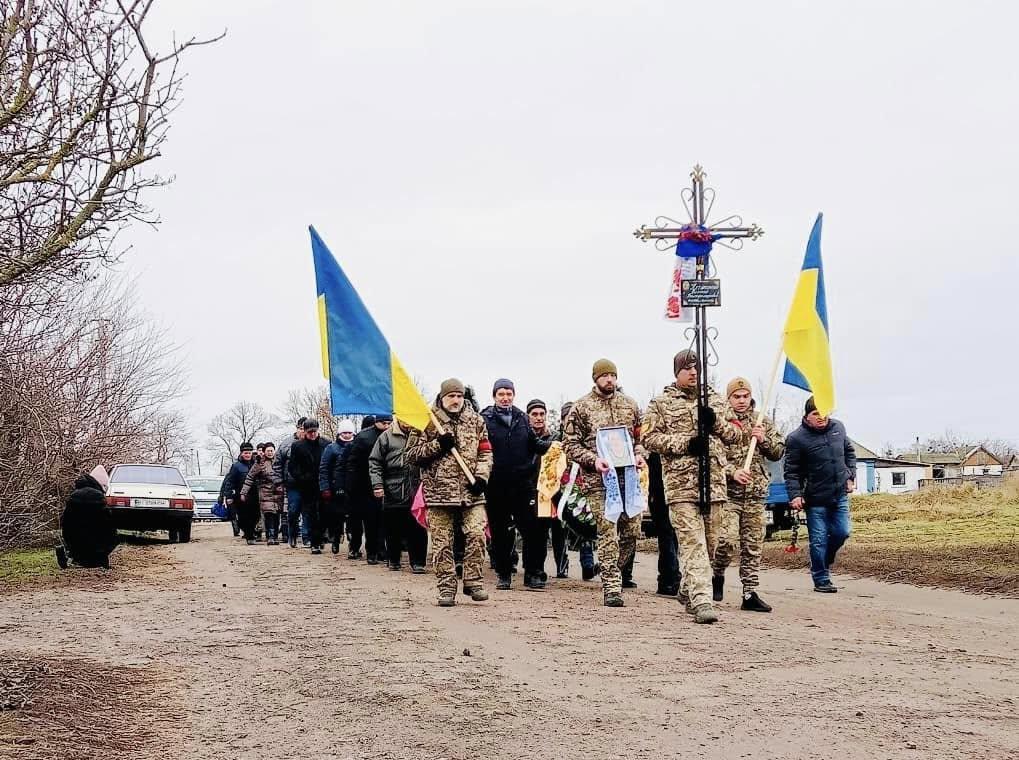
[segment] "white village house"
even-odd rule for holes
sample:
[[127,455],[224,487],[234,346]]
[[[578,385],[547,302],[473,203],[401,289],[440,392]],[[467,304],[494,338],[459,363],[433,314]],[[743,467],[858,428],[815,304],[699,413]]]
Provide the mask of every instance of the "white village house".
[[918,490],[922,479],[931,478],[931,471],[928,465],[894,457],[883,457],[856,441],[852,441],[857,457],[857,476],[855,493],[863,494],[874,493],[888,493],[895,494]]

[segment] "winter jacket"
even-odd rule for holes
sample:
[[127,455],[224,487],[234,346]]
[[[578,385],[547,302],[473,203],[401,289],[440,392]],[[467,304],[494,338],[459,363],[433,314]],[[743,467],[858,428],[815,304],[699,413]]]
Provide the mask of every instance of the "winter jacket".
[[321,460],[319,470],[319,491],[332,491],[335,499],[344,499],[346,494],[346,459],[352,443],[336,440],[326,447]]
[[235,501],[239,501],[240,493],[250,469],[254,463],[254,460],[248,461],[238,458],[232,465],[224,479],[221,489],[220,495],[224,503],[228,500]]
[[275,485],[292,486],[289,473],[289,464],[292,446],[298,439],[296,433],[293,436],[280,443],[276,450],[275,456],[273,460],[272,477]]
[[303,493],[318,493],[320,464],[326,447],[332,442],[328,439],[320,436],[314,440],[306,439],[295,441],[290,450],[289,473],[289,479],[292,487]]
[[[460,507],[484,504],[484,495],[476,496],[468,492],[468,481],[452,453],[442,451],[434,424],[430,422],[424,431],[410,431],[405,452],[406,464],[420,466],[425,501],[428,507]],[[486,425],[481,416],[466,405],[461,412],[455,415],[449,414],[438,404],[433,411],[445,431],[454,435],[457,448],[474,476],[487,481],[491,475],[492,463],[492,453]]]
[[281,511],[281,497],[276,494],[273,479],[273,460],[262,458],[253,466],[249,469],[240,492],[246,503],[253,500],[257,502],[262,512],[277,513]]
[[74,482],[74,489],[67,500],[61,520],[62,537],[68,553],[75,563],[84,567],[108,566],[108,556],[116,546],[116,532],[111,513],[106,504],[102,485],[90,475],[83,474]]
[[798,497],[804,497],[807,506],[835,506],[846,493],[847,482],[856,478],[856,455],[843,424],[837,420],[829,418],[825,429],[817,430],[803,422],[799,428],[791,433],[786,440],[784,477],[790,501]]
[[536,479],[536,455],[539,462],[541,455],[547,452],[551,444],[551,437],[538,438],[532,428],[526,414],[514,405],[510,410],[509,424],[495,406],[489,406],[480,413],[486,425],[493,456],[491,483],[524,482]]
[[371,482],[368,470],[368,459],[375,444],[382,432],[373,425],[362,430],[354,437],[346,456],[346,490],[348,497],[357,502],[362,503],[373,498]]
[[[671,383],[661,394],[651,401],[644,419],[643,441],[648,450],[661,454],[665,494],[669,505],[678,502],[697,503],[699,499],[699,457],[689,454],[689,442],[698,435],[698,399],[696,389],[682,389]],[[740,426],[726,403],[715,393],[709,389],[708,403],[716,415],[715,425],[709,436],[710,474],[710,496],[712,503],[724,503],[727,499],[725,446],[734,444],[750,434]]]
[[598,457],[596,449],[596,437],[598,430],[605,427],[624,426],[630,431],[636,454],[643,456],[647,453],[640,441],[641,415],[636,402],[618,390],[607,397],[595,388],[575,403],[566,419],[563,438],[564,450],[570,462],[576,462],[587,476],[582,479],[582,490],[587,493],[605,490],[601,476],[596,474],[595,463]]
[[[726,446],[726,470],[729,500],[742,502],[753,501],[762,501],[767,497],[771,476],[765,460],[778,461],[782,458],[785,448],[785,441],[781,433],[770,419],[764,416],[761,423],[765,436],[764,441],[756,445],[749,471],[753,477],[752,483],[746,486],[739,484],[734,478],[735,472],[743,467],[750,444],[752,435],[742,436],[734,443]],[[748,411],[739,414],[730,408],[730,414],[738,420],[745,431],[751,431],[758,414],[753,404]]]
[[406,434],[395,421],[391,427],[379,436],[369,457],[369,474],[373,490],[378,487],[383,488],[384,493],[383,504],[384,508],[403,508],[411,505],[420,480],[419,468],[408,465],[405,458],[407,439]]

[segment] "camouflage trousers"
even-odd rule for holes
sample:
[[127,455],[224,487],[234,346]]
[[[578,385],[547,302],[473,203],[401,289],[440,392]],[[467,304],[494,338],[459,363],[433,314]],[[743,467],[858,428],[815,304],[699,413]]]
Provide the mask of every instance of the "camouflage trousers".
[[711,564],[715,551],[715,546],[722,506],[721,502],[712,503],[711,515],[701,515],[697,504],[690,502],[674,502],[669,505],[672,525],[677,535],[682,577],[679,597],[688,599],[693,607],[712,603],[711,590]]
[[482,504],[469,507],[429,507],[427,513],[428,525],[432,541],[433,562],[439,595],[456,594],[458,585],[455,569],[453,545],[458,525],[463,532],[465,540],[465,550],[463,562],[463,585],[465,590],[482,587],[483,560],[486,514]]
[[712,566],[714,575],[722,576],[738,551],[740,561],[739,568],[744,594],[756,590],[759,585],[759,575],[765,528],[765,512],[763,501],[729,501],[722,512],[721,528]]
[[614,523],[605,518],[605,492],[599,489],[583,492],[586,502],[597,519],[597,550],[598,560],[601,566],[601,575],[604,595],[622,593],[622,576],[620,568],[626,565],[634,555],[640,530],[640,516],[631,519],[624,514]]

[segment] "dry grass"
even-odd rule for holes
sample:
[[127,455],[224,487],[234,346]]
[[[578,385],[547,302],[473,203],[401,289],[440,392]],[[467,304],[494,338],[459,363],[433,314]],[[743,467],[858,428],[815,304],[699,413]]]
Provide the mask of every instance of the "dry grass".
[[[854,498],[852,503],[853,537],[839,556],[836,571],[919,585],[960,588],[972,592],[1019,596],[1019,482],[1011,481],[998,488],[981,489],[971,484],[950,488],[925,490],[900,496],[881,494]],[[766,544],[764,558],[769,565],[790,568],[805,568],[809,565],[805,531],[801,531],[800,546],[805,550],[794,555],[783,552],[789,533],[777,534],[777,541]]]
[[[872,577],[891,582],[960,589],[975,593],[988,593],[1019,598],[1019,480],[1010,480],[998,488],[978,488],[971,484],[951,488],[931,489],[904,495],[880,494],[853,498],[851,507],[853,535],[838,557],[835,572]],[[775,533],[774,540],[765,543],[764,560],[766,565],[791,569],[805,569],[809,567],[807,530],[801,527],[799,538],[800,553],[786,553],[790,532]],[[638,543],[639,552],[657,552],[656,539],[641,539]]]
[[64,571],[58,569],[53,549],[16,550],[0,554],[0,599],[6,594],[36,591],[42,589],[80,588],[96,591],[109,590],[126,581],[132,581],[162,586],[181,580],[180,563],[170,556],[168,543],[149,539],[125,536],[123,540],[135,543],[121,543],[111,556],[111,570],[96,569],[73,566]]
[[152,756],[178,736],[184,715],[171,689],[171,682],[150,668],[115,667],[79,659],[2,655],[0,659],[0,758],[31,758],[35,760],[92,760],[96,758],[131,758]]

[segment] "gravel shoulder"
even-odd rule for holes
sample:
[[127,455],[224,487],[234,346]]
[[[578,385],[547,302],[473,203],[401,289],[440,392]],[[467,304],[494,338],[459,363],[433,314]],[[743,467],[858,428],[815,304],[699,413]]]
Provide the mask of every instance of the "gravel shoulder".
[[[738,587],[731,579],[719,625],[696,626],[675,601],[654,596],[655,558],[641,554],[635,574],[641,588],[626,594],[626,609],[602,608],[597,584],[558,580],[546,593],[493,591],[490,603],[461,602],[453,609],[436,608],[433,577],[394,572],[326,554],[319,557],[282,547],[247,547],[221,525],[198,526],[192,544],[144,547],[149,563],[142,573],[133,561],[125,577],[112,576],[96,588],[80,583],[18,591],[0,597],[0,627],[5,653],[21,657],[95,662],[97,668],[135,669],[139,677],[172,678],[174,720],[138,737],[128,757],[163,758],[168,747],[189,758],[357,758],[676,757],[709,752],[715,757],[794,758],[1003,758],[1019,756],[1019,657],[1015,648],[1019,601],[850,578],[836,596],[813,594],[806,573],[766,570],[761,594],[776,607],[771,616],[738,612]],[[0,725],[0,757],[30,757],[10,740],[11,713]]]

